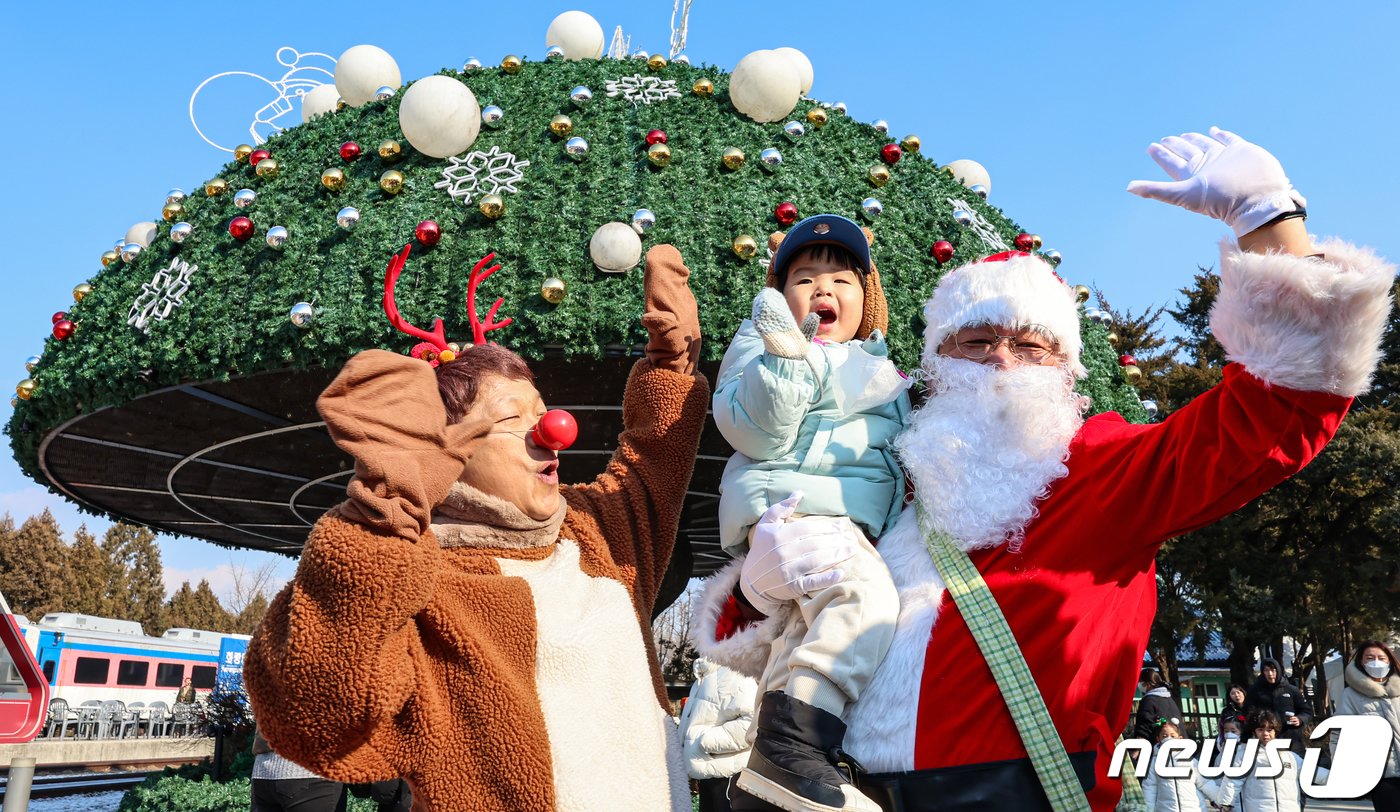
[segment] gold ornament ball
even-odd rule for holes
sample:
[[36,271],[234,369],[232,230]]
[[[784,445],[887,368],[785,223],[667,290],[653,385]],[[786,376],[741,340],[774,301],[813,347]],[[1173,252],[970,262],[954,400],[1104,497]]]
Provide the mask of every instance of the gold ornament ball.
[[564,114],[560,114],[553,117],[549,126],[551,131],[556,137],[563,138],[570,136],[573,131],[573,123],[570,117]]
[[93,289],[92,285],[85,283],[81,283],[73,289],[72,294],[75,302],[81,302]]
[[743,151],[736,147],[729,147],[724,150],[722,154],[722,162],[726,169],[733,170],[739,169],[745,163],[745,155]]
[[338,97],[335,108],[337,112],[343,111],[348,108],[348,104],[343,97]]
[[328,190],[335,192],[341,191],[345,187],[346,177],[344,171],[340,168],[329,168],[322,173],[320,180],[321,184]]
[[488,218],[494,220],[502,216],[504,212],[504,202],[501,196],[497,194],[489,194],[482,197],[479,204],[479,208],[482,214]]
[[694,94],[703,98],[707,98],[713,95],[715,87],[713,81],[707,78],[700,78],[695,81],[692,88]]
[[921,139],[916,134],[908,134],[901,140],[900,145],[903,151],[910,153],[919,153],[921,149]]
[[807,112],[806,117],[807,121],[815,128],[820,129],[828,122],[829,116],[825,109],[819,107],[815,107]]
[[398,160],[402,157],[402,146],[397,140],[387,139],[378,144],[377,153],[382,161],[389,162],[394,162]]
[[236,161],[242,163],[247,163],[249,157],[254,150],[253,146],[246,144],[241,144],[236,146],[233,153]]
[[167,222],[176,222],[182,218],[184,213],[183,205],[179,203],[166,203],[162,209],[162,217]]
[[1119,335],[1115,332],[1109,332],[1106,337],[1108,341],[1111,345],[1116,347],[1119,341]]
[[[453,342],[449,342],[446,348],[456,355],[460,355],[464,348],[459,343]],[[469,343],[465,346],[471,346]]]
[[31,398],[34,392],[37,387],[37,383],[31,378],[26,378],[19,382],[16,388],[16,394],[22,400],[27,400]]
[[1091,290],[1087,286],[1081,285],[1076,285],[1073,289],[1074,291],[1076,302],[1082,304],[1088,301],[1091,295]]
[[224,194],[228,189],[228,185],[227,181],[221,178],[216,178],[207,182],[203,188],[207,197],[215,197]]
[[867,173],[868,179],[877,187],[882,187],[888,183],[891,178],[891,174],[887,166],[880,164],[876,164],[869,167]]
[[567,291],[565,282],[561,279],[556,277],[549,277],[544,280],[541,285],[540,292],[541,297],[547,302],[553,305],[556,305],[563,301],[566,296]]
[[1124,367],[1124,373],[1127,380],[1131,383],[1135,385],[1141,381],[1143,374],[1140,368],[1136,364],[1131,364]]
[[109,267],[119,259],[120,257],[119,253],[114,250],[105,251],[101,256],[101,263],[104,268]]
[[255,172],[259,178],[270,179],[277,176],[279,169],[279,165],[275,159],[269,157],[260,161],[255,168]]
[[757,256],[758,250],[758,245],[755,239],[749,235],[740,235],[733,240],[732,249],[736,256],[743,260],[750,260]]
[[394,170],[388,170],[381,175],[378,182],[379,186],[384,193],[390,195],[397,195],[404,189],[404,177],[401,172]]
[[1036,234],[1031,234],[1032,250],[1039,251],[1043,245],[1043,241],[1040,235]]
[[647,65],[650,70],[655,71],[659,71],[666,67],[668,61],[666,57],[658,53],[650,56],[647,60]]
[[647,157],[650,163],[657,167],[665,167],[670,163],[672,156],[669,146],[665,143],[658,142],[650,146],[647,151]]
[[518,56],[512,54],[503,58],[500,67],[506,73],[512,75],[518,74],[521,70],[523,63],[522,59]]

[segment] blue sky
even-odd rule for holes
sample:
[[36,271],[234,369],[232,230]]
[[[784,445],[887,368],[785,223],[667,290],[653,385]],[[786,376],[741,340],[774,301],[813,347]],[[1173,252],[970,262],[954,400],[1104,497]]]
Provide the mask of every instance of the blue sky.
[[[1390,3],[841,3],[819,2],[767,4],[694,0],[687,52],[693,60],[731,68],[749,51],[788,45],[806,52],[816,69],[812,97],[848,103],[850,114],[862,120],[886,119],[894,134],[918,133],[933,160],[976,159],[991,172],[993,202],[1064,255],[1063,277],[1104,290],[1117,307],[1137,310],[1172,301],[1198,265],[1213,265],[1224,226],[1123,192],[1128,180],[1159,176],[1143,149],[1153,138],[1219,124],[1273,150],[1308,200],[1314,233],[1343,235],[1400,259],[1397,162],[1400,4]],[[593,13],[608,33],[621,24],[636,48],[665,52],[669,41],[670,2],[363,3],[26,3],[6,12],[9,35],[0,59],[17,125],[5,142],[0,217],[5,229],[6,316],[0,320],[0,360],[10,363],[14,383],[24,377],[23,360],[40,349],[54,311],[68,307],[71,288],[98,270],[98,257],[135,221],[156,218],[168,188],[196,189],[225,158],[199,138],[189,121],[189,95],[206,77],[228,70],[279,76],[274,54],[281,45],[336,55],[358,43],[376,44],[396,57],[406,82],[475,56],[489,64],[510,53],[541,59],[549,20],[574,7]],[[230,566],[256,567],[273,558],[283,579],[294,569],[286,559],[164,538],[163,559],[174,580],[207,577],[224,590]],[[269,101],[254,82],[231,81],[201,97],[200,122],[215,139],[237,144],[257,108]],[[0,507],[20,519],[49,505],[69,534],[81,520],[75,508],[24,478],[7,453],[0,461]],[[107,521],[86,516],[90,528],[105,529]]]

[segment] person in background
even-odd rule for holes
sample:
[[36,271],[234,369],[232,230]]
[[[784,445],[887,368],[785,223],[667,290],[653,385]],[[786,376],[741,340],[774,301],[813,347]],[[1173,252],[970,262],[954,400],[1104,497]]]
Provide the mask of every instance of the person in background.
[[1157,668],[1143,668],[1139,676],[1138,685],[1143,694],[1135,717],[1134,738],[1140,738],[1155,742],[1160,729],[1161,719],[1179,728],[1182,723],[1183,714],[1171,695],[1165,679]]
[[1226,720],[1233,719],[1238,725],[1242,729],[1246,720],[1246,715],[1244,709],[1247,693],[1243,686],[1232,682],[1227,691],[1225,704],[1221,711],[1220,726],[1222,726]]
[[1368,796],[1376,812],[1400,812],[1400,671],[1397,667],[1397,660],[1391,649],[1378,640],[1368,640],[1359,645],[1353,658],[1347,665],[1344,672],[1345,686],[1336,707],[1336,715],[1374,715],[1386,719],[1390,724],[1393,735],[1382,780]]
[[730,812],[727,790],[730,776],[737,774],[747,763],[750,747],[746,734],[754,718],[757,687],[755,679],[700,657],[694,664],[695,681],[683,709],[679,724],[684,757],[689,775],[699,786],[699,812]]
[[[1202,812],[1210,807],[1202,806],[1200,799],[1214,794],[1217,788],[1201,776],[1195,759],[1188,759],[1184,753],[1173,753],[1169,758],[1171,765],[1176,767],[1189,766],[1189,773],[1186,777],[1170,778],[1159,774],[1156,768],[1156,754],[1154,751],[1151,768],[1142,785],[1146,807],[1151,812]],[[1154,738],[1154,747],[1159,748],[1166,742],[1183,737],[1180,727],[1169,720],[1160,725]]]
[[345,812],[349,795],[344,784],[326,779],[277,754],[259,732],[255,737],[253,746],[254,762],[251,778],[251,812]]
[[[1256,757],[1255,768],[1240,778],[1224,780],[1216,802],[1218,807],[1226,812],[1300,812],[1303,808],[1303,796],[1300,779],[1302,760],[1295,752],[1284,751],[1279,754],[1283,763],[1283,772],[1272,778],[1263,777],[1272,756],[1265,745],[1280,737],[1284,723],[1279,715],[1268,709],[1258,709],[1251,712],[1249,719],[1251,735],[1260,742]],[[1318,766],[1315,781],[1324,782],[1328,771]]]
[[1247,696],[1244,708],[1247,716],[1252,720],[1256,710],[1270,710],[1283,721],[1278,735],[1290,740],[1290,749],[1297,753],[1302,753],[1307,734],[1306,726],[1313,716],[1311,704],[1299,689],[1285,678],[1278,662],[1270,658],[1262,658],[1259,677]]
[[195,702],[197,695],[191,679],[187,678],[177,692],[175,702],[187,704]]

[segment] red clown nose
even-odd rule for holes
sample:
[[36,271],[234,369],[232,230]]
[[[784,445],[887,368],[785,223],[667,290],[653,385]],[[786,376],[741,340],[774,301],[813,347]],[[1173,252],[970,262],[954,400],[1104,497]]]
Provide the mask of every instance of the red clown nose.
[[568,448],[577,440],[578,428],[575,418],[567,411],[560,409],[554,409],[547,412],[532,432],[533,441],[539,446],[554,451],[560,451]]

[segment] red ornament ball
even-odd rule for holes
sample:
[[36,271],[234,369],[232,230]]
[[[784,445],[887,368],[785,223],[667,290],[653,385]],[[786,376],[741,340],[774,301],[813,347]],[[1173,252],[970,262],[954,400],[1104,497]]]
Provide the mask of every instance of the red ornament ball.
[[430,247],[436,245],[440,240],[442,235],[440,226],[434,221],[426,220],[421,222],[416,226],[415,233],[415,237],[419,243]]
[[798,209],[793,202],[783,202],[776,207],[774,214],[776,220],[782,225],[786,227],[791,225],[799,219]]
[[254,167],[263,159],[271,157],[270,151],[265,149],[258,149],[249,154],[249,164]]
[[944,240],[940,240],[935,242],[931,248],[931,254],[938,264],[942,265],[953,258],[955,251],[954,247],[951,242]]
[[243,216],[234,217],[229,223],[228,230],[231,236],[240,241],[245,241],[253,235],[254,231],[254,225],[250,218]]
[[362,150],[358,143],[351,141],[347,141],[340,145],[339,150],[339,154],[342,159],[347,162],[352,162],[360,156]]
[[56,339],[61,340],[66,340],[72,335],[75,330],[75,326],[73,322],[65,318],[57,320],[53,326],[53,334]]
[[560,409],[554,409],[547,412],[532,432],[533,441],[541,447],[555,451],[567,449],[577,440],[578,428],[575,418],[567,411]]
[[1034,244],[1034,240],[1033,235],[1023,232],[1015,236],[1014,243],[1017,250],[1025,252],[1029,252],[1033,250]]
[[1129,354],[1122,354],[1119,358],[1120,366],[1124,366],[1124,367],[1137,364],[1133,356]]
[[892,165],[896,164],[902,156],[902,148],[896,144],[886,144],[881,149],[881,157],[887,164]]
[[667,143],[667,136],[664,130],[658,129],[651,129],[646,136],[646,144],[653,145],[660,143]]
[[67,314],[63,311],[58,311],[53,314],[51,319],[51,323],[56,324],[60,321],[67,319]]

